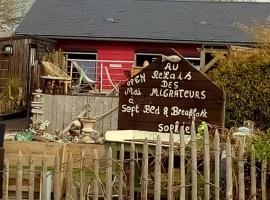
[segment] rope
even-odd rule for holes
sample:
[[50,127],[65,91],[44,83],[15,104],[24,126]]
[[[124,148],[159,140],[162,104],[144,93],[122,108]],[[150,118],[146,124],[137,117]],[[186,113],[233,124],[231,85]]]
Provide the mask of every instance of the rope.
[[115,105],[112,109],[102,114],[97,116],[91,117],[92,119],[99,120],[103,118],[107,115],[114,111],[114,110],[118,108],[118,105]]

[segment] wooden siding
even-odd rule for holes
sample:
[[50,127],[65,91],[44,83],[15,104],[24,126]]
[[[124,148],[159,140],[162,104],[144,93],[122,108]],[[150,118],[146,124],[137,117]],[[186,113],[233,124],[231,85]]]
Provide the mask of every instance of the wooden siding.
[[[107,48],[100,49],[98,52],[98,59],[101,60],[109,60],[128,61],[134,61],[134,50],[129,48],[119,48],[121,47],[115,48],[111,47],[107,47]],[[131,71],[132,69],[133,63],[118,63],[117,62],[118,67],[112,67],[112,65],[117,63],[112,62],[103,62],[102,64],[98,62],[98,73],[101,74],[101,67],[107,67],[109,73],[112,80],[119,80],[123,81],[127,79],[127,77],[125,74],[126,71]],[[111,87],[110,85],[109,78],[108,78],[106,73],[104,73],[104,68],[103,71],[102,77],[103,81],[103,84],[102,89],[107,89]],[[98,80],[101,80],[101,77],[97,76]]]
[[[28,67],[29,47],[29,41],[28,39],[14,40],[10,39],[10,40],[1,41],[0,43],[1,47],[8,44],[11,44],[13,48],[13,53],[7,55],[1,54],[1,64],[0,68],[3,69],[7,69],[7,71],[5,70],[4,74],[2,73],[1,77],[10,78],[18,78],[22,80],[22,85],[25,92],[27,89],[28,71]],[[3,87],[4,82],[0,82],[0,87]]]
[[[28,93],[29,95],[36,89],[41,87],[41,78],[40,80],[41,72],[41,68],[42,68],[40,64],[43,56],[44,54],[53,50],[54,46],[54,42],[52,41],[43,40],[35,39],[31,39],[31,45],[36,48],[36,58],[39,62],[38,61],[36,65],[30,65],[30,59],[28,62],[29,64],[29,83],[30,85]],[[28,57],[30,58],[30,54]],[[30,46],[28,47],[30,48]],[[30,53],[30,49],[29,50]]]
[[[118,104],[118,97],[94,96],[80,96],[58,95],[51,95],[45,94],[43,97],[44,107],[43,105],[44,113],[43,119],[50,121],[49,131],[55,131],[56,129],[61,130],[65,128],[83,109],[87,104],[91,104],[92,111],[91,116],[98,116],[108,112]],[[116,109],[97,122],[95,129],[99,131],[104,134],[108,130],[116,130],[117,128],[118,114],[118,110]]]
[[4,85],[4,81],[9,78],[14,78],[14,77],[18,78],[22,81],[23,93],[26,104],[31,97],[27,96],[39,86],[40,78],[40,65],[34,66],[30,66],[30,51],[31,45],[35,45],[37,49],[37,59],[41,59],[42,55],[48,51],[53,49],[54,45],[53,41],[42,40],[38,39],[13,38],[12,38],[6,38],[0,40],[0,45],[1,49],[5,44],[11,44],[13,48],[13,54],[7,54],[0,53],[0,90]]
[[[117,63],[118,67],[112,67],[113,61],[135,61],[136,57],[136,53],[149,53],[170,55],[175,53],[171,48],[175,49],[185,57],[200,57],[198,49],[201,45],[189,44],[174,44],[158,43],[136,42],[104,41],[78,40],[58,40],[57,48],[62,50],[65,52],[80,52],[97,53],[97,60],[109,60],[109,62],[98,62],[98,74],[97,79],[101,81],[102,79],[102,83],[101,85],[103,89],[107,89],[111,88],[110,82],[105,72],[100,69],[106,66],[109,72],[112,82],[116,82],[123,81],[127,79],[127,75],[132,69],[133,63]],[[100,77],[100,73],[103,75]]]

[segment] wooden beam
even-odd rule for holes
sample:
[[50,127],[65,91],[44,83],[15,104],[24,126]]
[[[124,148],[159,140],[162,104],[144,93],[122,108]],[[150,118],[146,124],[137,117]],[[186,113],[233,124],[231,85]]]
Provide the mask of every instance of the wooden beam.
[[204,48],[205,53],[216,54],[227,54],[229,51],[229,49],[218,49],[208,48]]
[[205,66],[206,62],[205,64],[206,60],[206,55],[205,48],[202,48],[200,51],[200,69],[201,69]]
[[208,63],[206,63],[208,64],[203,67],[201,67],[201,71],[205,73],[206,72],[220,59],[224,56],[216,56]]

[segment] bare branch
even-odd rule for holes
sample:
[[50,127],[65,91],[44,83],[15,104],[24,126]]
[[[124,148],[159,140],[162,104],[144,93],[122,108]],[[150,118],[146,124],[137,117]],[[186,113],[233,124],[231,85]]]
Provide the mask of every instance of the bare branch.
[[20,23],[28,10],[32,1],[33,0],[0,0],[0,31],[6,31],[10,32],[15,30],[16,26]]

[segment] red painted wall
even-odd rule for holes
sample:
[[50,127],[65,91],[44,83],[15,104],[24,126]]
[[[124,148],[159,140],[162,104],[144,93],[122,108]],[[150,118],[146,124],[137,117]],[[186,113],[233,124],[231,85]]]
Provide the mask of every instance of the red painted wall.
[[[97,53],[97,59],[100,60],[131,61],[135,61],[135,53],[157,53],[162,54],[169,55],[176,54],[170,49],[173,48],[175,49],[185,57],[199,57],[199,52],[197,49],[201,47],[200,45],[188,44],[174,44],[154,43],[132,42],[119,42],[101,41],[79,40],[58,40],[58,48],[63,51],[78,52],[82,52]],[[103,63],[102,84],[105,86],[102,88],[111,88],[110,83],[106,74],[105,70],[105,66],[106,66],[110,74],[112,81],[119,80],[127,80],[126,72],[131,70],[133,64],[129,63],[111,62],[98,62],[98,74],[100,74],[102,65]],[[98,75],[98,79],[102,79]]]

